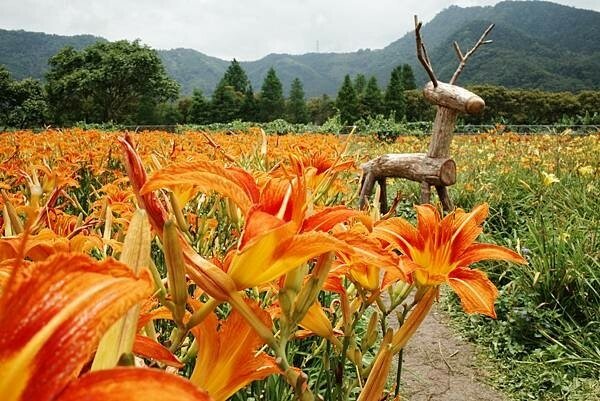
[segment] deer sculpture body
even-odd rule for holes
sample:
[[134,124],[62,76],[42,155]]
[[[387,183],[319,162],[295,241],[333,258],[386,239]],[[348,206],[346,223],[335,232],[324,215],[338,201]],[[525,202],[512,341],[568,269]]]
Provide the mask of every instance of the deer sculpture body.
[[448,84],[437,80],[427,54],[420,32],[422,24],[415,15],[415,29],[417,56],[431,80],[423,88],[424,97],[430,102],[436,105],[437,111],[433,126],[431,141],[427,153],[384,154],[361,165],[363,172],[359,202],[361,209],[365,206],[375,184],[380,185],[380,211],[387,211],[386,179],[390,177],[407,179],[421,183],[421,203],[429,203],[431,198],[431,186],[435,187],[444,210],[451,210],[453,206],[446,187],[456,183],[456,164],[450,156],[450,148],[454,133],[458,113],[480,114],[486,106],[484,100],[475,94],[454,84],[464,68],[468,59],[480,46],[492,42],[484,39],[495,26],[491,24],[477,42],[467,53],[463,54],[457,42],[453,42],[460,64]]

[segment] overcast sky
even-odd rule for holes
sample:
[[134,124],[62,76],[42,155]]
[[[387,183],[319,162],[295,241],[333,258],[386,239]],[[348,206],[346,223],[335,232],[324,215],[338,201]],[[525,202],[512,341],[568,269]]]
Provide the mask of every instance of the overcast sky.
[[[176,0],[0,0],[0,29],[18,29],[67,35],[90,33],[112,40],[140,38],[143,43],[159,49],[167,49],[181,47],[192,48],[207,54],[225,59],[254,60],[271,53],[289,53],[296,54],[317,51],[317,41],[320,52],[336,52],[353,51],[363,48],[379,49],[404,35],[413,27],[412,15],[417,14],[425,23],[450,4],[463,6],[494,5],[499,0],[425,0],[413,1],[389,0]],[[555,0],[562,4],[600,11],[600,0]]]

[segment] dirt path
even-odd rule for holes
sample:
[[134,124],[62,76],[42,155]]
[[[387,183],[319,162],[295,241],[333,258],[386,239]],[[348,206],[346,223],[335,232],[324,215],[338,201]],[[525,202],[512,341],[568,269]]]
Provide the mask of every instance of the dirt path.
[[410,401],[486,401],[507,400],[502,394],[484,382],[486,378],[486,372],[477,366],[474,347],[447,326],[447,318],[434,307],[431,312],[408,344],[404,352],[401,393]]

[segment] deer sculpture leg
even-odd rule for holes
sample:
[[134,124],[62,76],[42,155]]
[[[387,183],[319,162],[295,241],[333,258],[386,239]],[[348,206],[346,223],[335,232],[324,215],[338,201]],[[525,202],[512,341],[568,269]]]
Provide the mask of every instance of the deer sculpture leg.
[[387,213],[388,209],[387,208],[387,194],[386,181],[386,177],[380,177],[376,180],[380,188],[380,196],[379,200],[380,206],[380,212],[383,214]]

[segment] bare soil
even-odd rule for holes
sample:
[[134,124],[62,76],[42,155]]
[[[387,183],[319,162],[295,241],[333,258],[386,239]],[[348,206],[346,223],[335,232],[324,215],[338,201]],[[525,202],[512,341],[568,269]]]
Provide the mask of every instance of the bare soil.
[[[403,400],[418,401],[486,401],[507,400],[501,393],[486,383],[488,376],[485,371],[477,362],[476,351],[473,345],[469,343],[447,325],[448,318],[434,306],[432,310],[406,347],[404,351],[401,393],[404,396]],[[395,377],[395,366],[391,373]]]

